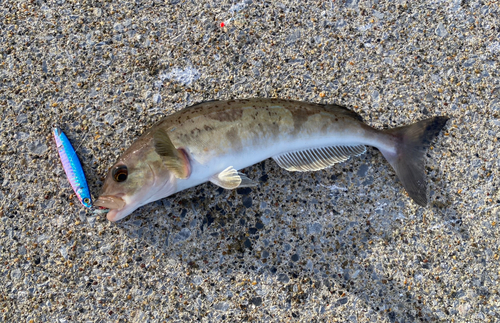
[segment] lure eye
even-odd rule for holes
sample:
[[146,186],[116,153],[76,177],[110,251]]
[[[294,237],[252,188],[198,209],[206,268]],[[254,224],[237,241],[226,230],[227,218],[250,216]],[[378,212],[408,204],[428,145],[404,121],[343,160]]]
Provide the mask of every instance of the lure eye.
[[123,165],[119,166],[117,166],[113,171],[113,177],[116,182],[123,182],[127,179],[128,175],[128,171],[127,166]]
[[85,198],[84,197],[83,202],[87,204],[90,203],[90,199],[89,198]]

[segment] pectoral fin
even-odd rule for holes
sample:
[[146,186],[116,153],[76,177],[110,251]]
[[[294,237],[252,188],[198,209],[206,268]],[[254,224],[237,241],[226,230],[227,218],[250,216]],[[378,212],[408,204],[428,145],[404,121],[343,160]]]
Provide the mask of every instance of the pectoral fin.
[[243,187],[256,186],[257,183],[248,178],[245,174],[241,173],[236,170],[231,166],[217,174],[211,177],[210,180],[213,184],[217,185],[226,189],[234,189],[239,187]]
[[162,157],[163,161],[169,170],[171,170],[177,178],[181,179],[185,179],[189,177],[190,173],[190,164],[189,159],[186,152],[182,149],[177,149],[173,144],[167,134],[164,130],[160,129],[155,132],[153,137],[154,139],[154,146],[157,153]]

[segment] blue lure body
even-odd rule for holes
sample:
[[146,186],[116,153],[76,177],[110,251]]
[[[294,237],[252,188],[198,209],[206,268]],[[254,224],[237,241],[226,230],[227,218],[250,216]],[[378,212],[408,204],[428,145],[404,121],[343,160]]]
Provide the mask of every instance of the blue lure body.
[[92,201],[88,186],[83,169],[74,149],[65,134],[57,127],[53,128],[53,132],[61,162],[68,179],[76,195],[80,201],[85,207],[90,208],[92,207]]

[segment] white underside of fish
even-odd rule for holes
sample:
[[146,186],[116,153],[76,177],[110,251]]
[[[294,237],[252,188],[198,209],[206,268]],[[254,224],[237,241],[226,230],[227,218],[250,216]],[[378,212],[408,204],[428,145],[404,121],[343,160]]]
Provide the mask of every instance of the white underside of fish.
[[[203,163],[199,162],[194,154],[191,158],[192,173],[188,179],[177,179],[177,192],[190,188],[209,181],[214,176],[230,166],[237,170],[240,170],[272,157],[276,158],[281,155],[293,152],[300,152],[313,149],[318,149],[326,147],[355,147],[368,145],[373,146],[380,146],[390,152],[396,153],[393,147],[381,145],[381,143],[362,136],[347,136],[340,134],[333,134],[327,137],[323,136],[313,136],[292,141],[285,138],[278,140],[265,142],[258,147],[250,146],[245,147],[242,151],[234,152],[228,151],[226,154],[215,156],[210,160]],[[167,190],[164,194],[164,197],[173,194]],[[366,150],[363,147],[362,151],[351,155],[354,156],[362,153]],[[326,166],[318,169],[327,168],[333,166],[335,162]],[[336,162],[341,162],[348,159],[350,155]],[[361,134],[365,131],[360,130]]]

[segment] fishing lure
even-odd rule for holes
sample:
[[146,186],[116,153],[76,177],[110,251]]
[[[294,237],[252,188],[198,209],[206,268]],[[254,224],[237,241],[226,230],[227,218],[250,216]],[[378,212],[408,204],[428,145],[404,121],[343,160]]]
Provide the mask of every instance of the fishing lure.
[[74,149],[66,136],[58,127],[53,128],[53,132],[57,147],[64,170],[71,185],[78,198],[83,205],[88,208],[92,207],[91,197],[86,179],[84,174],[83,169]]

